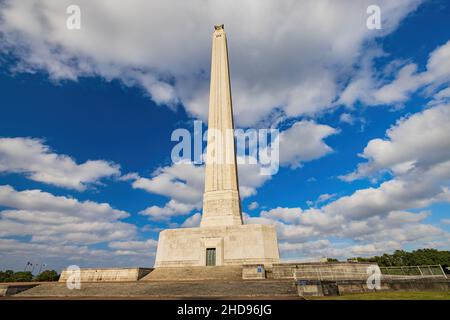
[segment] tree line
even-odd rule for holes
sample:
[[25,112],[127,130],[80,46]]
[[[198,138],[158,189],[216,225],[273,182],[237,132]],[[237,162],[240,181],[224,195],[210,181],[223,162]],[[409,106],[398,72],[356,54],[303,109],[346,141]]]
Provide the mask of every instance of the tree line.
[[450,273],[450,251],[440,251],[436,249],[424,248],[426,249],[420,249],[409,252],[402,250],[397,250],[392,254],[384,254],[380,256],[376,256],[368,258],[364,258],[360,257],[353,259],[348,260],[356,260],[359,262],[376,262],[380,267],[401,266],[409,266],[432,265],[441,265],[445,272]]
[[0,282],[20,282],[43,281],[58,281],[60,275],[54,270],[46,270],[35,276],[29,271],[21,271],[15,272],[12,270],[8,270],[4,271],[0,271]]

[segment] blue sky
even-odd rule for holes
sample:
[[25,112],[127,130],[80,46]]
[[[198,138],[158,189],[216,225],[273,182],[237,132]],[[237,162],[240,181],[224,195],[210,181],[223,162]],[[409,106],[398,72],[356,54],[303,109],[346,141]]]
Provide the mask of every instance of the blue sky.
[[235,121],[239,128],[277,127],[282,131],[279,172],[271,177],[260,177],[254,167],[239,168],[243,207],[246,223],[271,223],[277,227],[282,259],[313,260],[322,257],[348,258],[422,247],[449,248],[450,116],[450,5],[444,1],[380,1],[382,30],[368,30],[365,23],[367,2],[308,2],[279,6],[269,0],[259,5],[249,0],[237,11],[237,3],[221,4],[213,1],[203,6],[195,1],[189,4],[134,3],[96,1],[78,1],[82,14],[82,30],[66,30],[66,3],[5,1],[1,4],[0,113],[0,268],[22,269],[26,262],[44,263],[58,270],[72,264],[83,266],[153,266],[158,231],[164,228],[197,225],[201,214],[202,166],[176,166],[169,157],[175,142],[169,141],[173,129],[192,128],[192,120],[207,118],[210,41],[214,23],[223,22],[228,36]]

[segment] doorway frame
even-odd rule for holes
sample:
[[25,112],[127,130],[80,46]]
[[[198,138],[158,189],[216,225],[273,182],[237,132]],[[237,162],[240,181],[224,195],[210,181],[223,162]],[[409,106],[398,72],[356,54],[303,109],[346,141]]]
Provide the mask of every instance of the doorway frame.
[[215,248],[216,250],[216,266],[222,266],[224,263],[224,255],[223,242],[223,238],[219,237],[215,238],[202,238],[201,241],[201,249],[199,265],[202,266],[206,266],[206,249],[211,248]]

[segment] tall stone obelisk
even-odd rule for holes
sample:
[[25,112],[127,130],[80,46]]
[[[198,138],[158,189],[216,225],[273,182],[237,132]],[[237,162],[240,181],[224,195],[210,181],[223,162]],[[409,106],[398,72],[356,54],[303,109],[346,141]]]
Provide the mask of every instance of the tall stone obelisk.
[[208,138],[203,206],[203,212],[200,227],[172,229],[167,229],[160,232],[155,262],[155,268],[197,266],[221,266],[250,264],[269,265],[279,262],[279,252],[275,227],[271,225],[243,224],[241,210],[238,182],[232,106],[227,47],[227,43],[223,25],[216,25],[213,35],[209,111]]
[[234,133],[233,116],[228,55],[226,34],[224,30],[224,25],[216,25],[212,38],[212,52],[209,109],[208,130],[208,139],[205,174],[205,189],[203,201],[203,213],[201,223],[201,227],[215,226],[242,225],[242,220],[238,182]]

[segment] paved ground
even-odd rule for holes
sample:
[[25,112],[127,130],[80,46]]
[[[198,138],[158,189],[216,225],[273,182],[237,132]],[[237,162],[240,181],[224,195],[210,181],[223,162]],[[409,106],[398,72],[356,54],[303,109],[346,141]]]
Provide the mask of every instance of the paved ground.
[[15,295],[11,298],[36,299],[49,298],[56,299],[60,298],[69,299],[172,299],[288,299],[299,298],[295,287],[292,281],[272,281],[268,280],[256,281],[215,281],[178,281],[174,282],[166,281],[145,281],[114,283],[81,283],[81,290],[68,290],[65,283],[44,283]]

